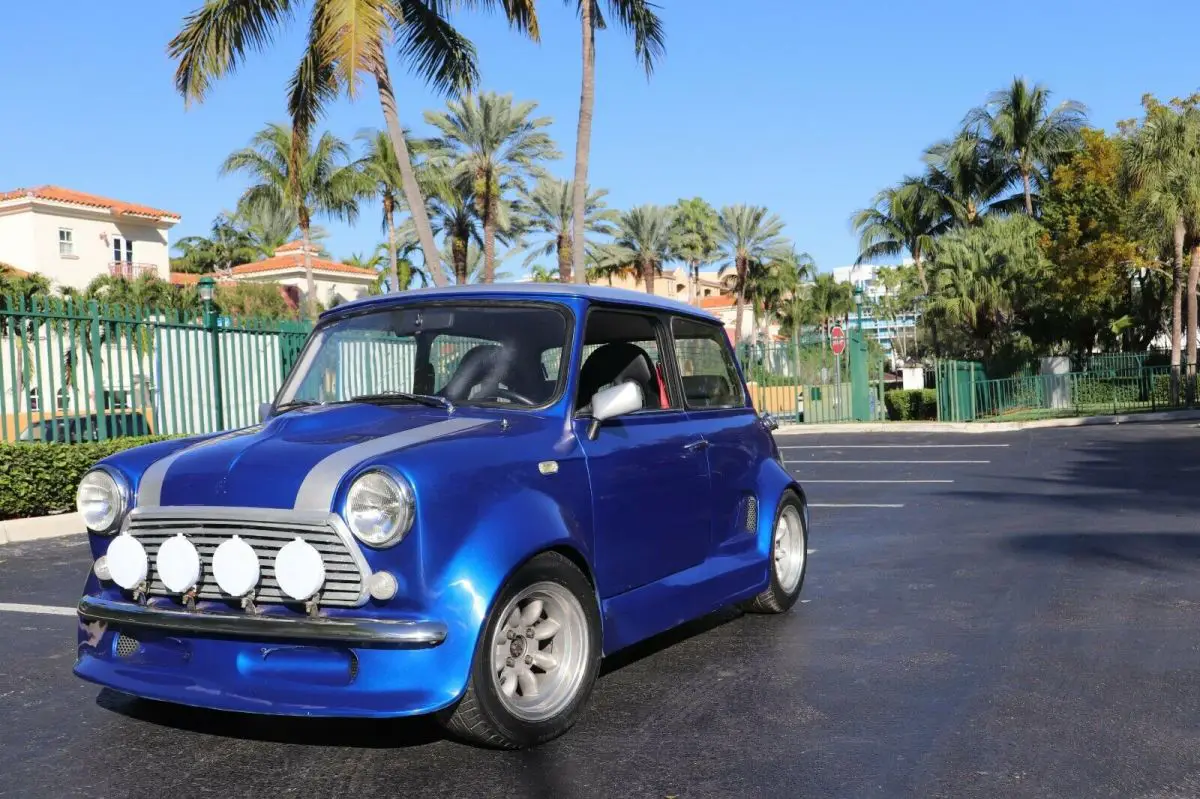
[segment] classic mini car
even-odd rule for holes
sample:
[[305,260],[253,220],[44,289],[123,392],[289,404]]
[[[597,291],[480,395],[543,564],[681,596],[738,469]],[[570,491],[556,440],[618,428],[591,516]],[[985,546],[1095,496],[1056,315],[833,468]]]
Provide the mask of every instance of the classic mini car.
[[374,717],[435,714],[452,734],[487,745],[514,748],[545,742],[570,728],[588,699],[603,656],[724,606],[738,603],[755,612],[782,613],[795,603],[805,577],[808,513],[804,492],[783,467],[770,419],[754,412],[724,327],[697,308],[643,294],[597,287],[517,285],[422,290],[360,300],[324,313],[262,422],[246,429],[137,447],[104,460],[82,478],[77,497],[95,559],[81,602],[77,675],[127,694],[194,706],[265,714]]

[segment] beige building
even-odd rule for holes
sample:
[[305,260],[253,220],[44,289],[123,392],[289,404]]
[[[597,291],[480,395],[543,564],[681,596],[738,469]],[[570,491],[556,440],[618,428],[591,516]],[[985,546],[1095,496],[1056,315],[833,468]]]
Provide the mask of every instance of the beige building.
[[[673,270],[666,270],[655,279],[654,295],[677,300],[685,303],[689,301],[688,276],[688,268],[682,267]],[[732,292],[733,277],[730,273],[722,277],[717,271],[701,271],[696,289],[696,299],[721,296]],[[640,276],[619,275],[594,281],[598,285],[609,285],[613,287],[639,291],[645,291],[644,282]]]
[[[228,272],[215,275],[218,281],[268,283],[279,285],[285,297],[295,308],[304,303],[307,284],[305,273],[302,241],[294,241],[277,249],[271,258],[234,267]],[[320,258],[317,247],[310,244],[309,250],[318,302],[328,307],[366,296],[379,275],[375,271]],[[199,275],[172,272],[170,280],[179,285],[190,285],[197,282]]]
[[40,187],[0,192],[0,261],[26,272],[43,274],[57,286],[83,289],[96,277],[107,274],[130,277],[151,273],[165,279],[169,273],[169,229],[180,221],[179,215],[169,211],[53,186]]

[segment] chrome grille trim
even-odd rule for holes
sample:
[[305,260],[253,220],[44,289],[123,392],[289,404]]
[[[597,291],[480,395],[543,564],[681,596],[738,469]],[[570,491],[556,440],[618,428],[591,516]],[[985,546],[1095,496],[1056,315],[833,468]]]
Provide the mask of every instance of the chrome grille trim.
[[211,572],[212,556],[219,544],[237,534],[253,548],[260,560],[261,576],[254,601],[259,604],[297,604],[279,590],[273,571],[274,554],[286,543],[299,536],[319,551],[325,564],[326,580],[320,595],[320,605],[327,607],[360,607],[369,599],[368,580],[372,571],[351,533],[337,514],[273,509],[199,506],[163,506],[148,508],[135,508],[126,518],[122,532],[128,532],[143,544],[152,563],[147,595],[180,598],[166,589],[154,569],[159,546],[168,538],[181,532],[193,543],[200,554],[203,574],[197,599],[204,601],[233,601],[237,599],[223,593],[216,584]]

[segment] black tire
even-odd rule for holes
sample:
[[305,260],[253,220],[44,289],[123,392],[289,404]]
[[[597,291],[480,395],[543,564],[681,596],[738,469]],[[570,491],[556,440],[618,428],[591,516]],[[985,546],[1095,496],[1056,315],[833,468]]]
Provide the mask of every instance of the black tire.
[[[554,552],[546,552],[538,555],[519,568],[509,579],[499,594],[483,626],[473,659],[467,689],[458,703],[438,714],[438,721],[451,736],[469,743],[500,749],[520,749],[535,746],[560,736],[572,727],[585,708],[599,671],[601,652],[601,621],[594,590],[585,575],[566,557]],[[543,721],[530,721],[519,718],[507,709],[500,698],[491,670],[491,643],[509,603],[525,588],[546,581],[557,583],[570,591],[583,608],[588,643],[582,680],[569,704],[558,714]]]
[[[771,547],[768,557],[769,582],[767,587],[744,607],[747,612],[776,614],[788,611],[798,599],[803,586],[808,564],[807,554],[808,540],[807,515],[804,501],[793,490],[787,490],[781,499],[774,516],[771,529]],[[803,538],[803,545],[805,552],[798,581],[793,591],[787,592],[779,581],[775,566],[776,528],[784,511],[787,507],[793,507],[798,512]]]

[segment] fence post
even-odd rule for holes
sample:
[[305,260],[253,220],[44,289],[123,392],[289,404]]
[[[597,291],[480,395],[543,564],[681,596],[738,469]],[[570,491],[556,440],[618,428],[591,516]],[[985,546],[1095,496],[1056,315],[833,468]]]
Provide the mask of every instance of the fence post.
[[91,345],[91,358],[94,406],[98,421],[97,427],[100,440],[107,440],[107,426],[104,422],[104,413],[105,407],[103,381],[101,368],[100,325],[100,310],[97,302],[92,301],[88,303],[89,324]]
[[205,321],[210,337],[211,361],[213,372],[213,381],[215,409],[215,423],[217,432],[224,430],[223,388],[218,319],[218,313],[212,306],[211,302],[207,302],[205,309]]

